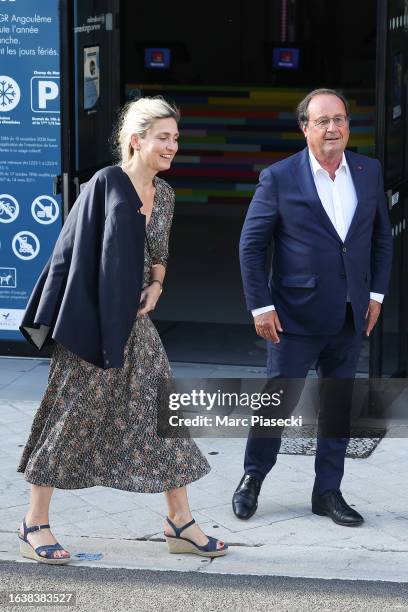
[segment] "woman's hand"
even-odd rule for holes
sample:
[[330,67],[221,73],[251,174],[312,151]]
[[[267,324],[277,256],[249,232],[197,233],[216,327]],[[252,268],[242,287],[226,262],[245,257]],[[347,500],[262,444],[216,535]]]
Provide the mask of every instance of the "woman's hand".
[[148,313],[154,310],[161,293],[161,286],[158,282],[154,282],[144,289],[141,294],[140,303],[143,304],[138,311],[138,315],[143,315]]

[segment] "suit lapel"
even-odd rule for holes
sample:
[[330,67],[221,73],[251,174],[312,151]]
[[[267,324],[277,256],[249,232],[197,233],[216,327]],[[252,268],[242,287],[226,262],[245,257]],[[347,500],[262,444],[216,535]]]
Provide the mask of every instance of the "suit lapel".
[[341,239],[334,227],[322,204],[317,191],[313,177],[309,159],[308,148],[306,147],[300,154],[297,160],[296,159],[297,164],[293,171],[300,189],[304,196],[306,202],[311,208],[317,217],[319,221],[335,239],[341,242]]
[[345,153],[346,158],[350,171],[357,197],[357,204],[349,229],[346,236],[346,240],[351,236],[354,231],[359,225],[362,219],[364,211],[363,210],[363,204],[366,188],[366,174],[364,166],[360,160],[356,160],[352,153],[346,150]]

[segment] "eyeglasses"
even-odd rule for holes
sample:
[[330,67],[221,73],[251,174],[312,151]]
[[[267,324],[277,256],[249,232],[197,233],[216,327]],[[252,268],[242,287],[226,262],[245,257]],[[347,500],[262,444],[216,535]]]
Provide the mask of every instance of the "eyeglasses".
[[344,115],[338,115],[332,118],[324,117],[314,120],[314,125],[319,129],[327,129],[332,121],[336,127],[344,127],[348,121],[348,117]]

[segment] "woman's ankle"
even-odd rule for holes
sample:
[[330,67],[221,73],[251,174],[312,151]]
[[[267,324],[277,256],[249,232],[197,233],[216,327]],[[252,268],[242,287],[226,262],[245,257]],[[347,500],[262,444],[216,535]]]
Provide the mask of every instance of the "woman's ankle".
[[192,517],[191,512],[187,511],[189,512],[182,512],[168,513],[168,518],[178,527],[180,527],[186,524],[192,520]]
[[33,513],[29,511],[28,511],[25,517],[25,519],[27,526],[39,525],[44,524],[49,524],[49,521],[48,514],[40,513]]

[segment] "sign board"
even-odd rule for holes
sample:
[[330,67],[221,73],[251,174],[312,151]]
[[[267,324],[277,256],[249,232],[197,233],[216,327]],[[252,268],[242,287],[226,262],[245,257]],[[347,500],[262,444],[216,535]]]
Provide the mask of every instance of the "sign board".
[[298,70],[299,66],[300,52],[299,48],[275,47],[273,50],[273,67],[294,70]]
[[90,110],[95,108],[100,97],[100,70],[99,65],[100,47],[98,46],[84,47],[84,93],[83,95],[84,101],[83,105],[85,110]]
[[0,341],[24,341],[18,328],[32,289],[51,253],[61,227],[61,197],[53,195],[53,179],[60,174],[60,87],[59,56],[60,52],[58,0],[9,0],[0,2]]
[[145,48],[145,68],[152,69],[170,69],[171,52],[169,48]]

